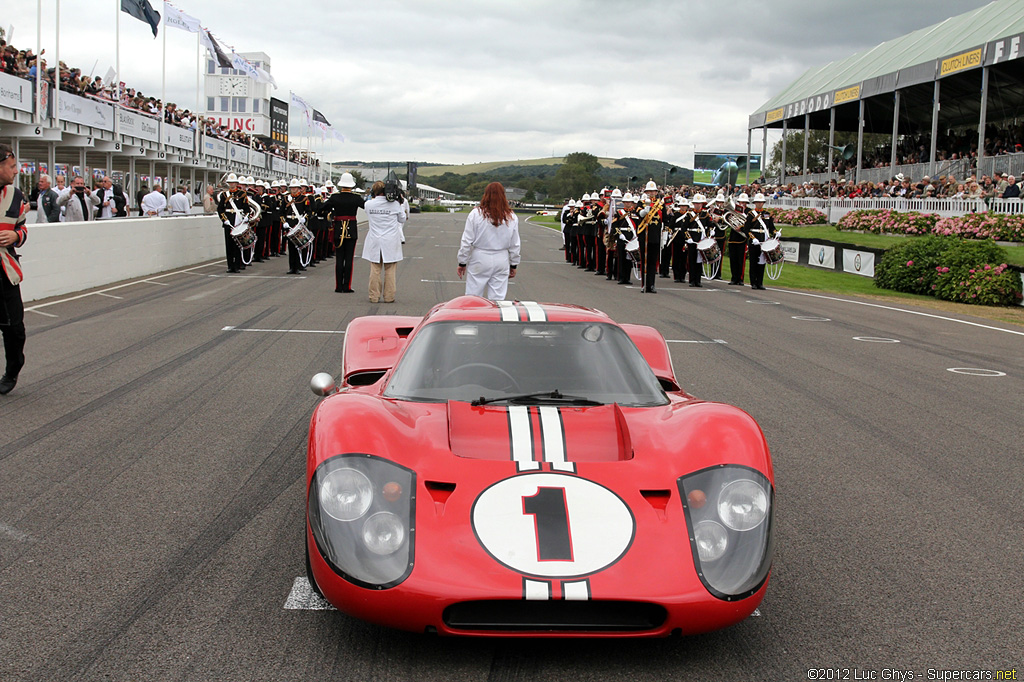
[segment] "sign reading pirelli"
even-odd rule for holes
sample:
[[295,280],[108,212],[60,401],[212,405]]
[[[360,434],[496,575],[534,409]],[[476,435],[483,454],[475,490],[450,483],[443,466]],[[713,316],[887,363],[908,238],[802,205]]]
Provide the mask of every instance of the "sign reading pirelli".
[[940,66],[940,77],[961,71],[980,66],[982,65],[982,47],[976,49],[943,59]]

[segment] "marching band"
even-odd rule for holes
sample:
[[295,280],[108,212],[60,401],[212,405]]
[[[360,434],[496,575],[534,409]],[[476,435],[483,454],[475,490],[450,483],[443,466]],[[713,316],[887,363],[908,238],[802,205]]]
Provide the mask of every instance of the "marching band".
[[584,270],[602,274],[624,286],[638,279],[643,293],[656,293],[655,276],[667,278],[671,272],[675,282],[682,283],[688,277],[690,287],[702,287],[702,278],[721,279],[721,262],[728,256],[731,272],[730,285],[744,285],[744,263],[749,257],[749,279],[752,289],[762,289],[766,266],[771,279],[777,278],[784,258],[772,216],[764,209],[765,197],[758,192],[751,200],[745,193],[730,201],[721,194],[709,200],[699,192],[690,198],[664,193],[652,179],[638,195],[608,189],[584,195],[580,200],[568,200],[560,215],[566,261]]

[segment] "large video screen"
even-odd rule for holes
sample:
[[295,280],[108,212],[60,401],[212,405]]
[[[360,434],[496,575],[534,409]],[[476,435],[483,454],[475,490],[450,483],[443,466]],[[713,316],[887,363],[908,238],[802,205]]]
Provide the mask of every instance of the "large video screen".
[[761,175],[761,154],[749,154],[749,181],[747,177],[747,169],[748,155],[744,153],[722,153],[696,152],[694,160],[694,183],[700,185],[718,187],[729,185],[742,185],[758,181]]

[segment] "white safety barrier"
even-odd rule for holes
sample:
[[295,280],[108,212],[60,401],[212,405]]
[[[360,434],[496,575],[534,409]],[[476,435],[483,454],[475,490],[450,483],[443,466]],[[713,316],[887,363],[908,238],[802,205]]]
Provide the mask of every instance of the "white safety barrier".
[[224,232],[217,216],[188,216],[171,218],[99,220],[88,222],[28,224],[28,242],[19,250],[24,277],[22,284],[23,301],[32,301],[58,295],[86,290],[124,280],[197,264],[224,256]]

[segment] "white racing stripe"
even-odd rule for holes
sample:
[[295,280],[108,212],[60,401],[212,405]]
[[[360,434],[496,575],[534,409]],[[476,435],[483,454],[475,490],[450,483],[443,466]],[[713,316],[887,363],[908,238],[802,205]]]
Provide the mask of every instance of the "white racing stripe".
[[512,301],[502,300],[497,302],[497,304],[501,313],[501,319],[505,322],[519,322],[519,313]]
[[516,462],[517,471],[538,470],[541,464],[533,459],[533,443],[531,423],[528,406],[508,406],[508,414],[510,433],[510,443],[512,460]]
[[544,581],[537,581],[524,578],[523,585],[524,600],[551,600],[551,583]]
[[591,599],[589,580],[581,580],[583,581],[562,582],[563,598],[568,601],[585,601]]
[[539,303],[531,301],[521,301],[520,303],[526,310],[528,314],[528,320],[531,322],[542,322],[546,321],[546,314],[543,308]]
[[566,460],[564,430],[561,416],[557,407],[553,406],[540,406],[539,409],[543,442],[543,455],[544,461],[550,463],[553,470],[575,473],[576,469],[575,464]]

